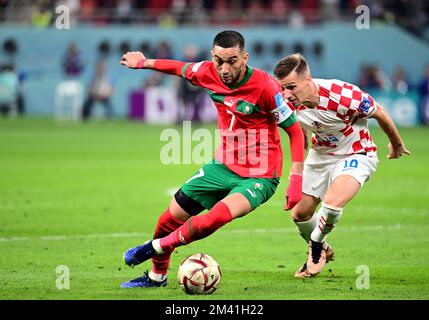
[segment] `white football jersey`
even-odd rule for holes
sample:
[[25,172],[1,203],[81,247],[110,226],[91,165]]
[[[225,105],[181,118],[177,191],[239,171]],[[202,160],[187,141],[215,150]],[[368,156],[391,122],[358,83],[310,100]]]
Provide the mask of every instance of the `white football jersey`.
[[318,107],[311,109],[302,105],[297,108],[296,112],[296,116],[301,126],[306,129],[312,131],[312,148],[318,152],[330,155],[341,155],[364,154],[375,157],[377,148],[372,139],[367,124],[367,119],[373,115],[377,109],[377,105],[372,97],[358,87],[354,85],[335,79],[313,79],[314,83],[319,87],[320,101]]

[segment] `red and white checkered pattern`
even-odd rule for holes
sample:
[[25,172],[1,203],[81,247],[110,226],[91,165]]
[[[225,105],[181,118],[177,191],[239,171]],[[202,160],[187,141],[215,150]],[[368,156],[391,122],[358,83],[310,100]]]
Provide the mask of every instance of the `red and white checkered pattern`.
[[320,152],[331,155],[349,155],[359,153],[365,153],[370,156],[376,156],[376,152],[377,148],[370,135],[366,120],[373,115],[377,109],[377,105],[372,97],[356,86],[339,80],[313,79],[313,80],[319,88],[320,99],[319,106],[313,109],[308,108],[303,105],[297,108],[296,115],[301,126],[313,132],[312,140],[314,149]]

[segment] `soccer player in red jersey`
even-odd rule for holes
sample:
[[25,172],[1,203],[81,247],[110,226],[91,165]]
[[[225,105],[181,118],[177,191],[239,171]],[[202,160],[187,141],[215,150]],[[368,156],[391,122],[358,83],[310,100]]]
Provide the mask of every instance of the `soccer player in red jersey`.
[[[289,136],[292,161],[286,198],[285,210],[289,210],[300,200],[302,193],[302,174],[304,155],[304,136],[290,105],[283,97],[281,88],[277,81],[265,72],[247,65],[248,55],[244,48],[245,41],[242,35],[235,31],[222,31],[214,38],[212,52],[212,61],[203,61],[195,63],[187,63],[173,60],[155,59],[148,59],[140,52],[129,52],[123,55],[121,64],[129,68],[140,69],[151,69],[169,74],[183,77],[195,85],[205,89],[213,101],[218,112],[218,124],[221,140],[213,160],[207,163],[178,190],[171,201],[169,206],[159,218],[152,240],[124,252],[124,260],[127,265],[133,266],[152,258],[152,270],[141,277],[123,283],[120,287],[158,287],[167,285],[167,272],[171,254],[176,247],[207,237],[225,224],[250,212],[266,201],[274,194],[281,175],[283,158],[278,126],[282,127]],[[206,208],[207,213],[198,216]]]
[[[400,158],[402,154],[410,155],[394,123],[385,109],[380,106],[371,96],[356,86],[337,79],[312,79],[308,64],[301,54],[293,54],[280,60],[274,70],[274,74],[284,90],[285,97],[296,107],[296,116],[303,129],[312,131],[312,146],[304,164],[303,195],[301,200],[293,209],[291,215],[301,235],[309,246],[307,261],[294,275],[299,278],[316,276],[322,271],[325,263],[333,258],[333,249],[326,244],[326,238],[341,218],[344,206],[355,197],[365,183],[375,171],[378,163],[377,148],[371,137],[367,122],[368,118],[374,118],[390,140],[388,159]],[[315,215],[316,208],[321,201],[323,203]]]

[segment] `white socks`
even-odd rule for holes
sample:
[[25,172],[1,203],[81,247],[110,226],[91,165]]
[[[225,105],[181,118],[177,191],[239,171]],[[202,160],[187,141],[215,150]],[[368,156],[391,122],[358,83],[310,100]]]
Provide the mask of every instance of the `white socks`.
[[311,240],[318,242],[324,242],[327,236],[332,230],[341,217],[343,209],[322,203],[321,207],[317,213],[317,225],[314,229],[311,234]]
[[313,216],[308,221],[300,222],[295,222],[296,225],[301,236],[303,237],[307,244],[308,244],[312,232],[315,228],[317,224],[317,214],[313,214]]
[[167,275],[165,274],[159,274],[152,272],[154,271],[149,271],[149,275],[148,273],[150,279],[157,282],[161,282],[165,280],[167,277]]
[[[162,274],[154,273],[153,271],[149,271],[149,275],[148,273],[150,279],[157,282],[161,282],[165,280],[167,276],[166,274]],[[163,252],[162,248],[160,246],[160,240],[158,239],[156,239],[152,241],[152,245],[155,250],[157,254],[162,254]]]
[[152,245],[156,253],[156,254],[160,255],[158,254],[163,254],[164,252],[161,247],[160,244],[160,239],[156,239],[152,241]]

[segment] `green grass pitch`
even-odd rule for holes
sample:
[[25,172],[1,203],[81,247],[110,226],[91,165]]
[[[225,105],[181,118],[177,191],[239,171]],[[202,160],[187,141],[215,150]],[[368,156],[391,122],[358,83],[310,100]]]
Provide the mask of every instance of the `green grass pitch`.
[[[288,213],[282,210],[286,182],[285,175],[272,199],[247,216],[234,221],[206,239],[178,249],[173,255],[168,287],[159,289],[120,289],[120,283],[140,275],[151,266],[148,262],[134,268],[123,266],[122,251],[150,239],[159,214],[168,206],[171,190],[178,189],[201,165],[162,165],[160,159],[160,150],[165,143],[159,140],[164,127],[118,121],[111,122],[97,121],[88,124],[56,123],[51,119],[31,119],[0,119],[0,299],[238,299],[429,299],[429,209],[427,205],[429,190],[428,150],[429,128],[400,128],[401,134],[413,155],[392,161],[385,158],[387,139],[379,129],[373,127],[372,132],[379,149],[380,164],[377,171],[358,196],[346,208],[342,219],[328,239],[336,253],[336,260],[328,264],[320,277],[305,280],[295,279],[293,274],[306,258],[306,245],[297,233]],[[187,256],[199,252],[210,254],[220,263],[223,277],[219,289],[211,296],[186,296],[178,286],[176,277],[178,264]],[[60,275],[55,268],[63,264],[70,269],[70,289],[58,289],[56,284]],[[370,288],[360,290],[356,284],[359,279],[358,266],[368,266]],[[289,165],[288,138],[281,132],[284,148],[286,173]]]

